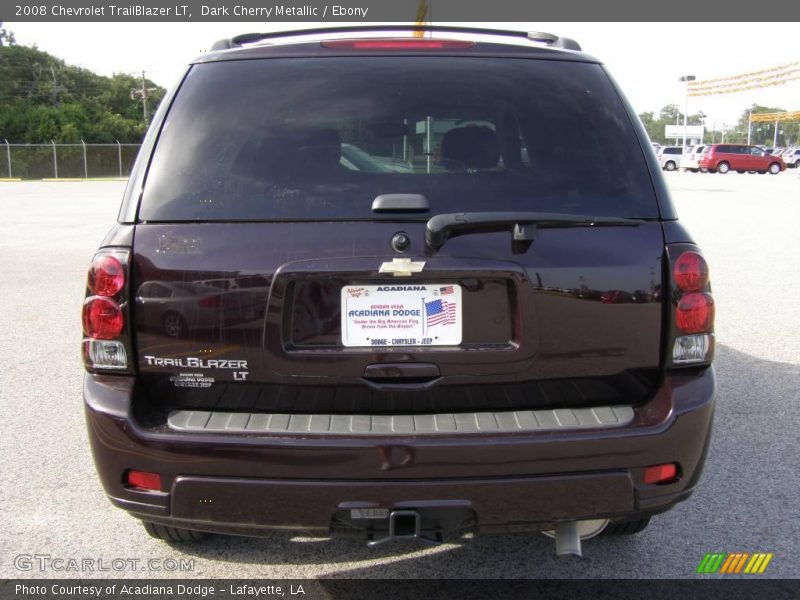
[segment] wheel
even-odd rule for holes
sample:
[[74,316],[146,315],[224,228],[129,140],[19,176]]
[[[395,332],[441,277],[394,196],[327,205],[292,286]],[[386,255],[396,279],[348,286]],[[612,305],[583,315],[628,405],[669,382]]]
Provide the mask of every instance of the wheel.
[[774,175],[780,173],[781,169],[779,164],[777,163],[771,163],[768,168],[769,173]]
[[748,173],[753,174],[754,174],[758,171],[751,170],[749,171],[748,172]]
[[179,338],[185,333],[186,327],[183,319],[178,313],[170,312],[165,314],[162,320],[163,331],[168,336],[174,338]]
[[693,173],[697,173],[698,171],[698,169],[694,168],[690,169],[689,170]]
[[673,161],[668,161],[665,165],[665,170],[670,171],[674,171],[676,168],[676,163]]
[[737,173],[742,174],[746,173],[745,172],[744,170],[737,170]]
[[198,531],[172,527],[157,524],[149,522],[143,521],[143,525],[147,533],[153,538],[169,542],[178,543],[195,543],[200,542],[207,538],[209,534]]
[[651,517],[647,516],[640,519],[629,521],[615,522],[609,523],[600,535],[607,536],[632,535],[640,532],[647,528],[650,522]]
[[725,174],[729,172],[730,168],[729,164],[726,162],[720,162],[717,168],[717,172],[721,174]]

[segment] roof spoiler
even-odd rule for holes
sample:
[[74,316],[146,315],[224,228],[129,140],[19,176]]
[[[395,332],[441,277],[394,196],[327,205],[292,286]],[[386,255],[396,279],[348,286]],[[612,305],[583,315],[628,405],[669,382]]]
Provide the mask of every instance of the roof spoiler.
[[577,51],[581,50],[580,45],[573,39],[542,32],[529,32],[482,28],[438,25],[370,25],[366,26],[346,26],[281,31],[262,33],[246,33],[230,38],[219,40],[212,45],[211,51],[225,50],[242,47],[244,45],[270,39],[326,34],[397,31],[402,32],[412,31],[435,32],[466,33],[521,38],[546,44],[551,47]]

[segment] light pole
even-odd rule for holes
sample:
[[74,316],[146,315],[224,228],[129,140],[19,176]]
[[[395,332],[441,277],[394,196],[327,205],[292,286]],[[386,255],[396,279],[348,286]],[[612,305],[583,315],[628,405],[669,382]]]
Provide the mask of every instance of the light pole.
[[696,77],[693,75],[680,76],[680,81],[686,83],[685,108],[684,116],[683,139],[683,148],[685,152],[687,142],[688,111],[689,86],[689,82],[696,80]]

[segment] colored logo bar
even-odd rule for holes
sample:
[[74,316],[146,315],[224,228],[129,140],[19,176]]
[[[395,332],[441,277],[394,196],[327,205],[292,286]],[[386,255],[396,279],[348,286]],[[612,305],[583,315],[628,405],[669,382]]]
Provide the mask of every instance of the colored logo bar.
[[707,553],[696,570],[697,573],[710,574],[716,573],[723,574],[736,574],[740,573],[751,574],[759,574],[764,572],[775,554],[771,553],[754,553],[740,552],[738,553]]

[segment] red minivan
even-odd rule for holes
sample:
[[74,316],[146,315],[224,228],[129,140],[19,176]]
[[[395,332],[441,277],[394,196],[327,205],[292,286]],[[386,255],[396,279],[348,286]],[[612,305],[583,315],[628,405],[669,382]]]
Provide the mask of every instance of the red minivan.
[[782,158],[768,154],[760,148],[754,146],[727,144],[714,144],[706,147],[699,159],[698,163],[700,168],[704,168],[713,173],[717,172],[724,174],[731,170],[735,170],[739,173],[753,172],[777,174],[786,168]]

